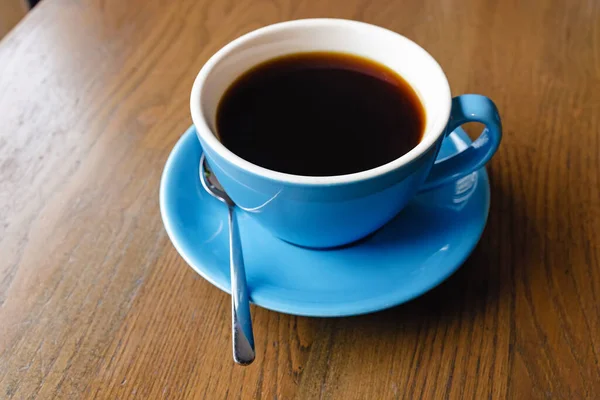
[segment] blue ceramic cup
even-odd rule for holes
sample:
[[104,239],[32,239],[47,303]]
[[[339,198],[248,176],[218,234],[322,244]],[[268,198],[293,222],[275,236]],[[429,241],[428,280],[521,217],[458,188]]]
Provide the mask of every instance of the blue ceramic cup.
[[[485,96],[469,94],[452,98],[447,78],[439,65],[425,50],[405,37],[386,29],[357,21],[334,19],[306,19],[280,23],[261,28],[237,38],[215,53],[202,68],[193,85],[190,102],[191,112],[197,135],[211,168],[223,187],[238,206],[276,236],[286,241],[307,247],[324,248],[351,243],[373,232],[391,220],[419,191],[431,189],[469,174],[485,165],[496,151],[501,139],[501,123],[495,104]],[[426,114],[425,132],[420,143],[406,154],[380,167],[346,175],[319,177],[293,175],[270,170],[242,159],[226,148],[219,140],[215,125],[217,106],[224,92],[239,76],[257,64],[278,56],[306,51],[332,51],[350,53],[376,61],[394,70],[408,82],[418,94]],[[471,121],[483,123],[486,127],[471,146],[449,159],[436,160],[443,139],[458,126]]]

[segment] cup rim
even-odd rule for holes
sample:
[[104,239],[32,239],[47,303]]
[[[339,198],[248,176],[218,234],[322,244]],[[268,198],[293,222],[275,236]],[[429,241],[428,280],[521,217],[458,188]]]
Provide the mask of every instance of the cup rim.
[[196,77],[193,84],[190,97],[190,105],[192,120],[196,128],[197,135],[218,155],[240,169],[270,180],[294,184],[317,185],[325,186],[351,183],[366,180],[386,174],[418,159],[430,149],[445,132],[446,123],[438,132],[430,133],[424,131],[422,140],[407,153],[383,165],[363,171],[348,174],[327,176],[308,176],[291,174],[272,170],[247,161],[234,153],[223,145],[212,130],[202,110],[202,90],[204,83],[215,66],[225,57],[239,48],[242,44],[259,36],[292,26],[299,27],[307,27],[317,25],[344,25],[384,32],[407,42],[423,53],[431,62],[434,68],[438,70],[445,84],[440,89],[440,96],[446,96],[445,108],[436,114],[448,122],[451,109],[451,94],[449,84],[446,76],[438,62],[428,52],[415,42],[396,32],[379,26],[354,20],[331,18],[309,18],[285,21],[265,26],[242,35],[227,44],[214,53],[203,66]]

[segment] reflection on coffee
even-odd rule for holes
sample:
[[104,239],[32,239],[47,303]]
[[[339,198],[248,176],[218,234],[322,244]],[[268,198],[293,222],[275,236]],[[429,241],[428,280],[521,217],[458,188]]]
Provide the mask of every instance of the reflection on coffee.
[[418,96],[412,87],[395,72],[383,65],[355,55],[327,52],[311,52],[288,55],[267,61],[247,71],[228,88],[220,101],[217,112],[217,133],[222,143],[235,154],[252,163],[275,171],[306,176],[329,176],[353,173],[378,167],[404,155],[420,142],[425,128],[425,111]]

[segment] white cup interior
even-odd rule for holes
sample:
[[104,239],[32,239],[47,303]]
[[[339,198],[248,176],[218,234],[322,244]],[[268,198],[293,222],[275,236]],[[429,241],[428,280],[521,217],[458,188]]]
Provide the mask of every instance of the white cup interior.
[[[450,88],[446,77],[438,63],[422,48],[412,41],[390,30],[357,21],[334,19],[306,19],[280,23],[262,28],[240,37],[219,50],[203,67],[194,83],[191,95],[191,113],[199,135],[220,155],[239,165],[256,173],[281,180],[311,183],[331,183],[366,178],[409,162],[430,148],[443,132],[449,117],[451,102]],[[349,53],[367,58],[385,65],[399,74],[410,84],[420,98],[426,114],[425,132],[419,145],[398,159],[378,168],[353,174],[331,177],[304,177],[279,173],[248,163],[226,149],[217,139],[215,125],[217,108],[222,95],[239,76],[257,64],[282,55],[308,51],[329,51]]]

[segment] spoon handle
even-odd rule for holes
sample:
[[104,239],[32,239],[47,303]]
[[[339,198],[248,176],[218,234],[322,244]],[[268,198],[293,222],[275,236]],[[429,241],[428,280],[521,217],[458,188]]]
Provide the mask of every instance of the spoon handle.
[[234,361],[239,364],[247,365],[253,362],[255,358],[255,350],[250,308],[242,250],[237,220],[232,206],[228,206],[229,218],[230,246],[230,264],[231,286],[232,308],[232,327],[233,353]]

